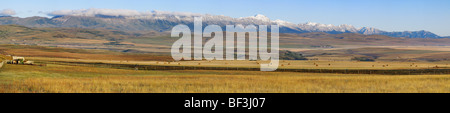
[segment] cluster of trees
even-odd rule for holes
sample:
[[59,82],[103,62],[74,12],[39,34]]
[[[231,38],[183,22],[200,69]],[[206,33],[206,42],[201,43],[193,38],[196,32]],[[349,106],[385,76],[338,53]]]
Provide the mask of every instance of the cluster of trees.
[[280,51],[280,60],[307,60],[307,58],[302,55],[302,54],[290,51],[285,50],[281,50],[283,51]]

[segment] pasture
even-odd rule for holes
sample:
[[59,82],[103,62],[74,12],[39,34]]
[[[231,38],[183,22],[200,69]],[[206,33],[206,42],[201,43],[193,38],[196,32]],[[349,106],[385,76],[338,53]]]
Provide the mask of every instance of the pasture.
[[[279,69],[337,69],[335,70],[344,69],[361,69],[372,70],[376,69],[381,70],[404,69],[450,69],[450,61],[434,62],[423,62],[425,61],[414,62],[385,61],[366,62],[360,61],[319,61],[297,60],[279,60]],[[204,60],[200,61],[139,61],[117,60],[101,60],[83,59],[61,58],[32,57],[29,57],[29,59],[40,61],[55,62],[69,62],[92,63],[122,64],[139,65],[146,65],[169,66],[183,66],[206,67],[224,67],[253,68],[259,68],[261,63],[271,63],[268,61],[250,61],[246,60],[240,61],[235,60],[233,61],[215,61],[217,60],[209,61]]]
[[[101,50],[90,50],[29,46],[20,46],[4,45],[0,47],[5,52],[23,56],[37,63],[47,65],[19,65],[7,64],[0,69],[0,93],[450,93],[450,74],[392,75],[388,74],[344,74],[325,72],[310,73],[306,72],[264,72],[239,70],[245,68],[259,68],[259,64],[269,62],[257,61],[182,61],[176,62],[167,60],[171,58],[163,55],[120,53]],[[397,61],[379,60],[372,62],[368,62],[344,60],[280,60],[279,70],[290,69],[367,70],[404,70],[449,69],[449,61],[430,62],[426,61]],[[199,68],[194,70],[153,70],[140,67],[145,65],[156,66],[191,67]],[[204,70],[200,68],[212,68],[210,67],[235,68],[237,70]],[[138,67],[117,68],[109,65],[121,65]]]
[[77,66],[55,65],[51,64],[45,67],[25,65],[6,65],[0,74],[0,92],[7,93],[113,93],[425,93],[450,93],[450,75],[404,75],[400,76],[384,75],[342,74],[312,73],[276,72],[234,71],[189,70],[152,71],[103,68]]

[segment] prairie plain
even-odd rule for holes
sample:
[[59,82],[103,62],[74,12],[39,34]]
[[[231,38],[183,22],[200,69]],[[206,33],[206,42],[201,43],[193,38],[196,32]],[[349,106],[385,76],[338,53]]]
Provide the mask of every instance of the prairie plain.
[[450,38],[432,39],[390,37],[381,35],[366,35],[351,33],[336,34],[318,33],[304,33],[298,34],[284,33],[280,34],[280,55],[281,59],[277,72],[261,72],[257,70],[263,61],[182,61],[174,62],[169,52],[172,43],[179,38],[170,37],[168,32],[144,31],[122,31],[102,29],[64,28],[33,28],[16,25],[0,25],[0,31],[4,31],[1,36],[0,49],[2,60],[8,60],[5,55],[21,56],[36,63],[32,65],[5,64],[0,70],[0,92],[5,93],[162,93],[303,93],[450,93]]
[[[408,75],[374,74],[347,74],[323,72],[312,73],[304,72],[267,72],[238,70],[242,68],[258,67],[258,63],[264,63],[260,61],[181,61],[177,62],[171,61],[169,56],[165,55],[145,54],[134,54],[102,50],[88,51],[84,49],[76,49],[56,47],[49,47],[14,45],[1,45],[2,50],[16,55],[24,56],[28,59],[35,61],[37,65],[24,65],[6,64],[0,71],[0,92],[5,93],[450,93],[450,74],[422,74]],[[408,61],[382,60],[370,62],[346,60],[323,60],[320,55],[318,60],[281,60],[279,70],[286,69],[322,69],[345,70],[351,69],[358,70],[369,70],[436,69],[449,70],[448,61]],[[118,68],[110,65],[114,64],[137,65],[204,67],[224,67],[237,68],[237,70],[167,70],[132,68]],[[43,66],[37,64],[46,64]]]

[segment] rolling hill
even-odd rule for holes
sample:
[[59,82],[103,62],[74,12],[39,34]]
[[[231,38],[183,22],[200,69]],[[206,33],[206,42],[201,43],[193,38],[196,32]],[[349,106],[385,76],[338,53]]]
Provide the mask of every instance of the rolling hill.
[[[105,50],[117,52],[121,54],[138,54],[151,55],[155,54],[168,56],[171,47],[174,42],[180,38],[176,37],[170,37],[168,32],[161,32],[151,31],[147,32],[141,31],[125,31],[101,29],[65,28],[33,28],[17,25],[0,25],[0,44],[26,45],[40,47],[56,47],[82,49],[84,50],[70,50],[64,49],[61,54],[67,56],[61,56],[56,54],[57,52],[47,49],[43,52],[39,52],[34,48],[15,48],[21,51],[11,50],[7,51],[18,55],[35,56],[45,56],[51,54],[62,57],[74,57],[70,51],[77,51],[74,53],[81,53],[78,51],[89,51],[98,52],[98,50]],[[312,32],[310,33],[280,33],[280,49],[289,51],[282,51],[283,58],[287,55],[286,59],[297,59],[297,57],[291,57],[287,54],[294,54],[294,56],[300,56],[299,59],[303,59],[300,54],[305,55],[310,58],[330,58],[328,57],[349,59],[352,57],[370,57],[389,60],[399,60],[395,57],[412,58],[420,60],[445,60],[445,58],[440,58],[447,56],[450,50],[444,49],[450,46],[450,38],[435,39],[429,38],[403,38],[391,37],[383,35],[367,35],[356,33],[331,34],[322,32]],[[412,47],[418,49],[412,50],[398,47]],[[102,54],[105,52],[100,52],[97,54]],[[6,46],[9,48],[15,46]],[[83,57],[82,54],[77,57]],[[292,51],[296,53],[288,52]]]

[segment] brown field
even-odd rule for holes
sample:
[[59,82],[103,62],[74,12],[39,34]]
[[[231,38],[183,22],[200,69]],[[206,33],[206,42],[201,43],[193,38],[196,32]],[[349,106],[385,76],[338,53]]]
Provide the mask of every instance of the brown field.
[[126,60],[135,61],[172,61],[171,57],[165,54],[157,54],[147,53],[145,54],[127,53],[116,52],[104,50],[89,49],[91,50],[81,49],[76,49],[57,47],[30,46],[26,45],[0,45],[0,52],[5,55],[9,55],[29,57],[35,57],[58,58],[64,58],[77,59],[100,60],[115,60],[128,61]]
[[[0,69],[0,93],[450,93],[450,75],[446,74],[436,75],[394,75],[358,74],[312,73],[288,72],[275,72],[215,70],[150,70],[118,69],[86,64],[82,63],[96,63],[142,65],[175,66],[216,67],[258,68],[261,61],[189,61],[171,62],[168,55],[146,53],[142,54],[125,53],[100,50],[71,49],[58,47],[24,46],[9,45],[1,45],[0,48],[3,53],[24,56],[29,60],[33,60],[38,64],[46,64],[46,66],[30,65],[18,65],[8,64]],[[351,69],[362,70],[423,69],[446,69],[450,68],[448,59],[434,62],[417,60],[413,61],[392,60],[387,56],[382,56],[386,60],[379,60],[372,62],[351,61],[347,58],[339,57],[340,50],[331,50],[339,54],[328,58],[339,58],[344,60],[322,60],[328,56],[315,56],[323,59],[316,61],[305,61],[281,60],[279,69]],[[413,50],[402,53],[406,55],[417,54],[432,54],[443,53],[442,51],[434,52]],[[369,50],[378,50],[384,54],[390,54],[389,52],[397,54],[400,50],[374,49],[369,48]],[[354,52],[363,54],[368,48],[351,50]],[[73,62],[75,64],[51,63],[56,61]],[[318,51],[310,51],[320,53]]]
[[315,73],[266,72],[232,71],[204,71],[200,70],[190,71],[141,71],[105,68],[99,68],[76,66],[50,65],[46,67],[32,66],[7,65],[0,74],[1,81],[0,92],[19,93],[125,93],[217,93],[221,92],[228,93],[450,93],[450,75],[405,75],[401,76],[379,75],[333,74]]
[[[373,62],[351,61],[318,61],[296,60],[280,60],[278,69],[334,69],[338,70],[347,69],[355,69],[378,70],[382,70],[405,69],[450,69],[450,61],[434,62],[422,62],[424,61],[417,62],[381,61]],[[113,60],[89,60],[83,59],[61,58],[32,57],[29,57],[29,59],[38,61],[49,62],[54,61],[69,62],[92,63],[120,64],[141,65],[171,66],[183,66],[206,67],[227,67],[250,68],[259,68],[260,64],[257,63],[270,63],[267,61],[247,61],[249,60],[241,61],[205,61],[207,60],[199,61],[180,61],[176,62],[170,61],[171,62],[163,61],[135,61]]]

